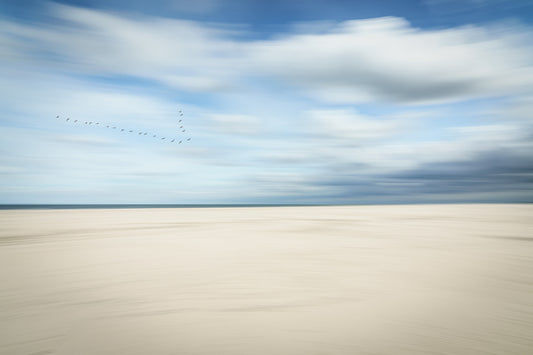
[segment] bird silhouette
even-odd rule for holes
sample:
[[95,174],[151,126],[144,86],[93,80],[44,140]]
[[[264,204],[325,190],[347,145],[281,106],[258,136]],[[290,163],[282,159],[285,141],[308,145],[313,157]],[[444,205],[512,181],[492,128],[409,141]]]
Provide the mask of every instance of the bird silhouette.
[[[86,125],[92,125],[93,123],[96,125],[100,125],[100,122],[86,121],[84,121],[85,126]],[[176,138],[170,138],[169,136],[169,141],[173,143],[176,142],[180,144],[184,141],[179,139],[179,143]],[[122,132],[126,131],[130,133],[132,133],[135,131],[131,130],[127,130],[123,128],[118,127],[119,130],[120,128],[120,132]],[[136,133],[138,133],[138,135],[143,135],[145,136],[149,134],[148,132],[143,132],[141,131]],[[117,126],[105,125],[106,128],[117,129]],[[182,132],[186,132],[182,123],[179,127],[179,128]],[[69,117],[65,119],[66,123],[72,119]],[[76,123],[80,120],[77,119],[76,120],[72,120],[72,122]],[[151,136],[154,138],[158,137],[155,133]],[[166,137],[160,137],[160,140],[166,140]],[[180,111],[180,116],[184,116],[181,110]],[[56,118],[61,118],[61,116],[57,114]],[[192,139],[188,137],[186,141],[190,141]],[[182,119],[180,119],[179,122],[182,122]],[[80,125],[81,123],[82,121],[80,121]],[[102,123],[103,127],[104,123]]]

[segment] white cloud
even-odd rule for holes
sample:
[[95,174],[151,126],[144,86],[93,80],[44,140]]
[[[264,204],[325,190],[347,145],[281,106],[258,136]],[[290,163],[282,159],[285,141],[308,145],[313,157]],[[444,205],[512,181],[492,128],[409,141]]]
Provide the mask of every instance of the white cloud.
[[[153,202],[195,202],[194,196],[230,200],[234,196],[255,197],[313,195],[328,196],[328,186],[316,182],[324,180],[341,185],[339,177],[367,182],[370,177],[384,176],[382,186],[418,186],[422,183],[385,176],[436,164],[465,163],[500,149],[524,156],[531,147],[531,107],[532,51],[525,45],[528,28],[489,28],[477,26],[431,31],[416,29],[401,19],[389,18],[300,27],[293,32],[261,41],[245,39],[237,29],[178,20],[118,14],[54,4],[52,11],[61,21],[54,24],[16,24],[3,19],[0,43],[1,74],[10,84],[0,87],[3,129],[9,128],[9,135],[2,140],[0,166],[7,191],[37,191],[39,185],[64,197],[72,193],[97,199],[84,191],[83,185],[114,201],[134,202],[128,194],[151,198]],[[70,125],[54,120],[56,114],[81,119],[95,119],[133,129],[154,130],[157,134],[176,129],[177,109],[186,112],[186,127],[195,142],[189,146],[171,146],[89,127]],[[448,105],[471,98],[510,95],[506,105],[492,108],[482,117],[462,119],[439,111],[446,105],[408,109],[395,105],[444,102]],[[145,79],[161,86],[145,88]],[[334,103],[366,103],[359,106]]]
[[63,21],[56,25],[24,25],[5,22],[5,31],[1,41],[3,60],[33,62],[37,59],[40,65],[46,65],[51,69],[97,75],[123,75],[149,79],[180,88],[195,90],[211,90],[226,87],[229,81],[227,77],[232,76],[235,70],[233,66],[227,63],[227,59],[238,55],[238,45],[234,42],[226,39],[233,31],[228,27],[211,27],[188,21],[167,19],[155,17],[127,17],[100,11],[55,4],[51,7],[53,14]]
[[355,144],[367,143],[369,141],[393,137],[401,132],[401,130],[406,128],[407,124],[407,120],[393,119],[382,119],[375,117],[366,117],[352,110],[340,110],[316,110],[308,112],[309,120],[310,118],[308,131],[317,135],[342,140],[347,140],[351,141]]
[[407,22],[397,18],[381,18],[368,20],[347,21],[325,34],[308,34],[288,35],[281,39],[264,41],[256,44],[251,55],[258,68],[298,86],[328,101],[351,103],[382,100],[400,103],[419,103],[466,99],[476,97],[503,95],[525,89],[533,78],[532,68],[533,56],[525,38],[521,38],[524,34],[499,28],[493,30],[476,27],[429,31],[412,28]]
[[256,117],[250,115],[228,114],[211,114],[210,117],[213,129],[222,133],[232,135],[246,135],[244,136],[260,134],[261,130],[261,121]]
[[5,61],[30,63],[36,61],[58,71],[113,76],[129,76],[152,80],[175,88],[197,92],[215,92],[243,86],[252,78],[276,79],[295,86],[315,98],[334,103],[353,103],[386,101],[396,103],[426,103],[505,95],[527,90],[533,80],[533,53],[527,28],[499,26],[487,27],[474,26],[441,30],[423,30],[414,28],[403,19],[390,17],[366,20],[354,20],[326,26],[320,31],[308,26],[286,34],[261,41],[245,40],[239,36],[245,32],[238,27],[207,25],[190,21],[142,16],[133,17],[63,5],[52,5],[53,14],[63,21],[56,25],[23,25],[3,22],[4,32],[1,38],[2,54]]

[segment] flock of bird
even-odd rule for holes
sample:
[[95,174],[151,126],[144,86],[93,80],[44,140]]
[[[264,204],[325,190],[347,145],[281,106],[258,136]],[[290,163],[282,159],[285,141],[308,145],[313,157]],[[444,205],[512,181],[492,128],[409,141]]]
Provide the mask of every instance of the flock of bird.
[[[99,122],[87,121],[83,121],[75,119],[69,117],[65,119],[65,122],[80,124],[99,126],[104,127],[108,129],[117,130],[121,132],[130,133],[135,133],[141,136],[151,136],[160,140],[164,140],[173,143],[181,144],[183,142],[188,142],[192,139],[190,137],[185,139],[183,138],[179,139],[179,138],[164,136],[160,136],[146,132],[142,131],[136,131],[107,124]],[[186,132],[183,122],[183,112],[179,109],[179,119],[177,123],[178,127],[178,133],[182,133]],[[63,119],[59,115],[55,117],[58,119]]]

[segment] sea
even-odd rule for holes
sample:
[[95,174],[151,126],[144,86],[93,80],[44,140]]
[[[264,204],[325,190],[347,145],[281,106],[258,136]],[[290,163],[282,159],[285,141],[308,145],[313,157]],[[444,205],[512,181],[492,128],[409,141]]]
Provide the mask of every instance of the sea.
[[333,206],[326,204],[0,204],[0,210],[26,210],[59,209],[142,209],[147,209],[176,208],[238,208],[261,207],[293,207],[316,206]]

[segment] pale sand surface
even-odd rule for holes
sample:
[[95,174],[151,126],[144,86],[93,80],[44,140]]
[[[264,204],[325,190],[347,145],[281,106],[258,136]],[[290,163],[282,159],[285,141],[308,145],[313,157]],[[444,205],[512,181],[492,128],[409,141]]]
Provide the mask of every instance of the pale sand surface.
[[0,211],[0,354],[197,354],[233,355],[385,354],[533,354],[533,205],[423,205],[409,206],[290,207],[262,208],[63,210]]

